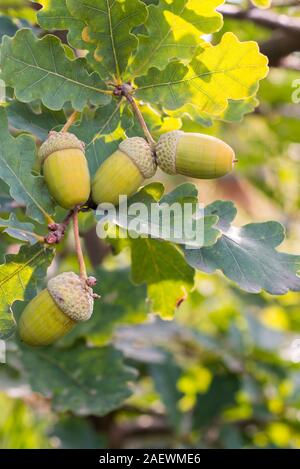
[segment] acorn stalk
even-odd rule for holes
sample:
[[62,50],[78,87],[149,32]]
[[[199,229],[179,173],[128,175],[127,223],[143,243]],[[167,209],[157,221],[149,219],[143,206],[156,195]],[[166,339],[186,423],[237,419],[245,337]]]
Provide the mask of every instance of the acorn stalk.
[[94,298],[93,291],[86,282],[73,272],[68,272],[59,275],[49,281],[46,288],[37,295],[25,308],[20,318],[19,327],[19,335],[22,341],[31,346],[42,346],[49,345],[53,343],[70,332],[77,323],[89,320],[93,312]]
[[92,199],[97,205],[101,203],[111,203],[115,205],[119,204],[119,196],[122,195],[130,196],[136,192],[146,178],[151,178],[156,173],[156,165],[152,151],[149,145],[143,138],[138,137],[134,137],[125,140],[120,144],[118,149],[110,157],[105,160],[96,173],[92,185]]
[[227,174],[233,170],[235,159],[235,154],[232,148],[226,143],[220,139],[205,134],[195,133],[186,133],[182,131],[171,131],[161,136],[156,147],[157,162],[160,168],[165,172],[169,174],[182,174],[193,178],[206,179],[212,179],[221,177]]
[[90,194],[90,176],[87,162],[84,151],[84,144],[74,135],[70,133],[62,133],[51,131],[49,137],[42,145],[39,152],[39,156],[41,160],[44,177],[50,193],[59,205],[66,209],[71,209],[86,202]]

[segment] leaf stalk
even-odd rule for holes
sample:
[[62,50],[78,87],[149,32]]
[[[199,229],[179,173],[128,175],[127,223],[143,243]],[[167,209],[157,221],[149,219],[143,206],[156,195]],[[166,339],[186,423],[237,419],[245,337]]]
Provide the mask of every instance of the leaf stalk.
[[80,209],[80,207],[76,207],[74,210],[73,217],[73,224],[75,241],[76,251],[77,256],[79,265],[80,272],[80,276],[83,280],[87,280],[87,273],[83,254],[79,233],[78,213]]
[[155,151],[156,143],[150,132],[143,116],[137,102],[132,95],[132,91],[133,89],[131,84],[127,83],[115,88],[114,94],[118,96],[124,96],[127,100],[131,106],[138,121],[142,129],[146,139],[153,151],[154,149]]
[[69,117],[60,132],[63,133],[64,133],[68,132],[69,128],[73,125],[80,113],[78,111],[74,111]]

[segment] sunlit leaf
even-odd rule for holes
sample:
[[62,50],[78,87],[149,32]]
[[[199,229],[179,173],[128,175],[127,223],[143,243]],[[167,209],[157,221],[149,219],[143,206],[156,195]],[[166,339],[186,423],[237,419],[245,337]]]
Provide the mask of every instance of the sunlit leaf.
[[260,8],[269,8],[271,6],[272,2],[272,0],[251,0],[254,5]]
[[236,100],[247,99],[257,93],[258,82],[266,76],[268,70],[266,57],[259,52],[256,42],[239,42],[235,35],[231,33],[225,33],[219,45],[207,48],[191,62],[188,67],[178,62],[171,62],[162,72],[155,68],[151,68],[147,76],[141,77],[136,80],[138,87],[136,93],[137,97],[147,102],[153,102],[161,104],[165,109],[183,109],[187,102],[194,106],[201,113],[205,113],[212,117],[220,115],[227,108],[229,99]]
[[145,75],[150,67],[154,67],[163,70],[170,61],[174,59],[181,59],[187,64],[199,50],[207,44],[199,36],[214,32],[220,29],[222,25],[222,17],[220,13],[216,12],[216,8],[222,4],[224,0],[208,0],[204,1],[192,0],[161,0],[158,5],[149,5],[149,17],[145,23],[148,34],[139,36],[139,48],[131,67],[135,76]]

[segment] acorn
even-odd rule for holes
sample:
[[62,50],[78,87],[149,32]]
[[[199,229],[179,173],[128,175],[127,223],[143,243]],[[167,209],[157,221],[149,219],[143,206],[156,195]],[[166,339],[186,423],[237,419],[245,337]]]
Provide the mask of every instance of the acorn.
[[193,178],[206,179],[212,179],[221,177],[227,174],[233,170],[235,159],[235,154],[233,149],[226,143],[220,139],[205,134],[195,133],[186,133],[182,131],[172,131],[162,135],[159,140],[156,147],[156,156],[158,166],[165,172],[169,174],[182,174]]
[[49,190],[52,196],[60,206],[66,209],[71,209],[86,202],[90,194],[90,176],[87,162],[84,151],[84,143],[79,140],[74,134],[51,131],[49,135],[48,139],[42,144],[39,151],[44,177]]
[[21,315],[19,325],[19,335],[22,341],[31,346],[41,346],[50,345],[67,334],[79,322],[87,321],[92,316],[94,301],[94,295],[86,280],[82,279],[76,274],[72,272],[67,272],[59,275],[48,281],[47,288],[40,292],[25,308]]
[[96,172],[92,185],[92,198],[95,204],[106,203],[111,203],[118,206],[120,195],[130,196],[136,192],[145,179],[153,177],[156,171],[157,166],[155,161],[154,156],[149,144],[143,138],[137,137],[125,139],[120,145],[118,149],[110,157],[106,159]]

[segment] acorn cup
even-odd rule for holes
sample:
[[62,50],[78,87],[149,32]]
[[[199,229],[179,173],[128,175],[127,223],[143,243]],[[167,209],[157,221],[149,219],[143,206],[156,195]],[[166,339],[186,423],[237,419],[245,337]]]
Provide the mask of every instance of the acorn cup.
[[182,174],[193,178],[206,179],[212,179],[221,177],[227,174],[233,170],[235,159],[235,154],[233,149],[226,143],[215,137],[204,134],[196,133],[186,133],[182,131],[172,131],[162,135],[157,143],[156,150],[157,164],[163,171],[169,174]]
[[72,272],[67,272],[59,275],[49,281],[46,288],[37,295],[25,308],[20,318],[19,325],[19,335],[22,341],[31,346],[41,346],[50,345],[67,334],[79,322],[87,321],[92,316],[94,301],[93,289],[89,287],[87,282],[76,274]]
[[106,203],[111,203],[118,206],[120,195],[130,196],[136,192],[145,179],[153,177],[156,171],[157,166],[154,157],[153,153],[149,145],[143,138],[137,137],[125,139],[120,145],[118,149],[108,158],[104,162],[98,169],[92,183],[92,199],[95,204]]
[[74,134],[51,131],[48,138],[42,145],[39,151],[44,177],[49,190],[52,196],[60,206],[66,209],[71,209],[86,202],[90,194],[90,176],[87,162],[84,151],[84,143],[79,140]]

